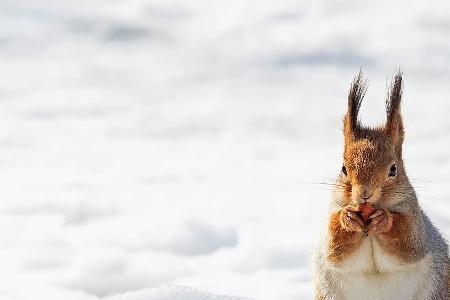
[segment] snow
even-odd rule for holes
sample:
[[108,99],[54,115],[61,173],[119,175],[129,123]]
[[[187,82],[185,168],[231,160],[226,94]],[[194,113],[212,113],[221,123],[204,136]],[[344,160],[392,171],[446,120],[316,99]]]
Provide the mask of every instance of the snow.
[[219,296],[208,293],[203,293],[191,288],[185,287],[173,286],[163,285],[165,286],[156,287],[143,290],[135,292],[129,292],[118,296],[108,297],[107,300],[245,300],[244,298],[240,298],[227,296]]
[[217,294],[256,299],[311,299],[314,289],[310,262],[313,246],[323,228],[330,195],[329,187],[312,183],[333,181],[341,166],[342,145],[341,126],[348,87],[361,65],[371,82],[360,117],[367,124],[382,123],[387,80],[401,67],[406,81],[403,111],[407,132],[404,154],[407,167],[425,210],[447,238],[449,234],[450,129],[448,91],[450,75],[449,5],[438,2],[409,1],[407,6],[386,1],[332,3],[328,1],[201,1],[197,0],[59,1],[21,1],[5,0],[0,2],[0,253],[0,299],[75,299],[79,300],[120,299],[233,299]]

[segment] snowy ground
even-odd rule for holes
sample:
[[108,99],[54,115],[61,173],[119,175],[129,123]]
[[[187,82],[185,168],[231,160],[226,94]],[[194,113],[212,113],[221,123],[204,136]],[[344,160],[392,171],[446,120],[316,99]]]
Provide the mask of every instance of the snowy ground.
[[404,108],[407,136],[404,152],[409,173],[421,198],[421,204],[448,238],[450,233],[450,104],[449,97],[450,63],[450,9],[429,1],[408,1],[407,7],[387,1],[352,1],[338,4],[328,1],[183,1],[161,0],[99,1],[1,0],[0,5],[0,253],[0,299],[93,299],[174,300],[233,299],[208,293],[271,300],[311,299],[313,291],[310,255],[325,218],[330,189],[305,182],[330,182],[340,169],[342,151],[341,122],[350,81],[362,65],[371,82],[361,116],[368,124],[382,123],[386,81],[402,66],[406,82]]

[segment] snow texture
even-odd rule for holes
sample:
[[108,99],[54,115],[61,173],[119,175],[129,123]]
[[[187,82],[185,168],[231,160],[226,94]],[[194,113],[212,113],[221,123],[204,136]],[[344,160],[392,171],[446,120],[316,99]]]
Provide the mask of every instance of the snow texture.
[[404,153],[407,170],[419,195],[421,206],[448,239],[450,230],[450,123],[449,114],[450,46],[450,4],[437,1],[408,1],[407,5],[390,1],[241,1],[157,0],[30,1],[0,0],[0,178],[0,300],[47,299],[91,300],[108,299],[229,299],[202,292],[264,300],[288,300],[311,299],[314,289],[310,263],[313,246],[324,226],[331,187],[317,183],[331,183],[342,167],[342,122],[349,83],[362,66],[371,83],[359,117],[369,126],[383,122],[386,85],[400,66],[405,78],[403,115],[406,126]]
[[131,292],[125,293],[121,295],[109,297],[104,300],[245,300],[247,299],[227,296],[219,296],[208,293],[203,293],[191,288],[186,287],[172,286],[164,285],[164,286],[146,289],[135,292]]

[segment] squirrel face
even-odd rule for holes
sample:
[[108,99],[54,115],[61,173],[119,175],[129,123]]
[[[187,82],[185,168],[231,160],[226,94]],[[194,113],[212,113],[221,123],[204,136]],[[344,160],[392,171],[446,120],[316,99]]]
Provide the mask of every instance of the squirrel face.
[[342,171],[339,177],[339,184],[343,187],[345,204],[351,204],[355,205],[366,202],[372,203],[379,206],[388,206],[397,202],[400,194],[398,187],[407,179],[404,170],[402,155],[402,147],[404,132],[400,108],[402,92],[402,76],[399,72],[395,77],[390,89],[386,103],[387,120],[386,124],[377,128],[370,128],[362,126],[358,121],[357,117],[361,103],[367,88],[366,82],[362,78],[361,71],[353,82],[348,97],[348,111],[344,118],[344,131],[345,145]]

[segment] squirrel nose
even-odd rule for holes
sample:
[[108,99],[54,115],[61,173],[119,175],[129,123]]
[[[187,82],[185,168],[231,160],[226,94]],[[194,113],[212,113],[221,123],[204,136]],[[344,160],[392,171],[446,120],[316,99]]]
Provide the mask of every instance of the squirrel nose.
[[358,185],[355,185],[352,189],[352,195],[354,199],[354,201],[358,203],[371,202],[376,202],[378,197],[374,197],[376,188],[371,185],[361,184]]
[[360,196],[363,200],[367,200],[371,198],[373,194],[373,192],[368,189],[369,188],[363,187]]

